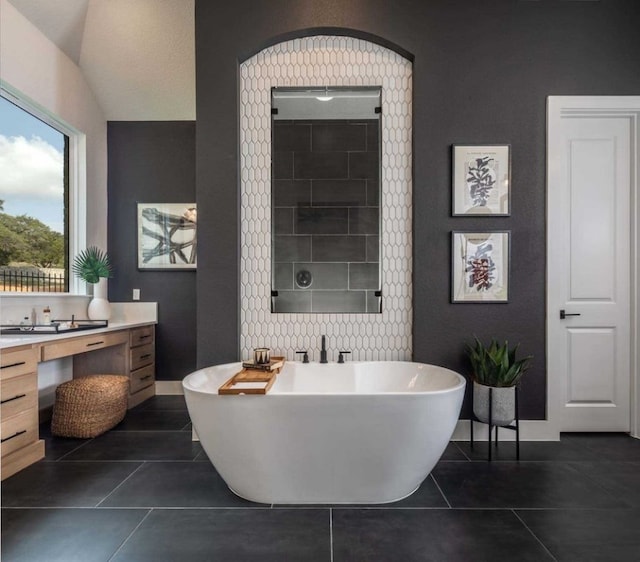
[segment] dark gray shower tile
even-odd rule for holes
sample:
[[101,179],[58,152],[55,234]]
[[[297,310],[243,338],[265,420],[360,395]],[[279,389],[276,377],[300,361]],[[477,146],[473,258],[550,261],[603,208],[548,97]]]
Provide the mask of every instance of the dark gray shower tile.
[[314,123],[312,127],[312,151],[366,151],[366,146],[367,128],[365,124],[357,123],[351,123],[339,120],[332,122]]
[[322,207],[298,207],[295,211],[295,230],[296,234],[348,234],[349,224],[348,208]]
[[367,151],[378,151],[379,145],[379,120],[373,120],[367,123]]
[[310,261],[311,257],[311,236],[295,236],[279,235],[274,237],[274,246],[273,250],[274,256],[274,261],[279,262]]
[[486,560],[529,562],[554,561],[544,548],[512,512],[491,510],[403,509],[336,509],[332,513],[334,562],[355,562],[374,560],[389,562],[416,562],[420,561],[449,562],[462,562]]
[[190,419],[188,412],[181,410],[171,410],[167,411],[157,410],[148,410],[146,411],[129,411],[122,422],[112,429],[112,431],[133,431],[156,430],[181,430],[189,423]]
[[289,290],[293,289],[293,263],[273,263],[274,279],[274,284],[272,288],[274,290]]
[[376,291],[366,291],[366,304],[367,308],[366,313],[380,313],[381,311],[380,304],[381,297],[375,295]]
[[260,505],[240,498],[231,491],[210,462],[151,462],[145,464],[137,472],[100,504],[100,507],[239,507],[251,506],[256,507]]
[[349,209],[349,234],[367,234],[378,235],[380,227],[379,224],[379,209],[376,207],[358,207]]
[[635,562],[640,559],[640,510],[577,510],[517,510],[517,514],[535,535],[549,550],[559,562]]
[[347,236],[335,235],[331,236],[315,235],[312,238],[312,261],[317,262],[362,262],[366,261],[366,240],[364,236]]
[[296,152],[294,155],[294,178],[299,179],[317,179],[348,178],[349,167],[348,158],[348,153],[344,152]]
[[349,173],[347,177],[351,179],[372,179],[377,180],[379,177],[379,169],[380,165],[379,160],[379,155],[377,151],[372,151],[368,152],[353,152],[349,153]]
[[363,206],[367,205],[367,184],[366,180],[334,179],[336,180],[312,180],[312,206],[341,206],[345,207],[354,206]]
[[470,462],[466,463],[441,461],[431,473],[453,507],[472,508],[610,508],[629,507],[629,505],[615,497],[567,463],[557,462]]
[[380,206],[380,184],[378,180],[368,179],[366,182],[367,206]]
[[626,462],[622,461],[610,462],[580,462],[572,463],[573,467],[593,480],[613,495],[636,507],[640,507],[640,462]]
[[292,122],[275,121],[273,125],[273,147],[274,151],[307,151],[311,150],[311,125]]
[[379,263],[351,263],[349,266],[349,290],[360,290],[364,289],[377,290],[380,288]]
[[313,291],[312,302],[312,312],[324,313],[331,312],[358,313],[362,313],[366,312],[366,293],[363,291]]
[[133,460],[137,461],[150,460],[193,460],[201,449],[200,444],[191,440],[191,433],[183,431],[111,431],[98,437],[66,456],[60,463],[73,460]]
[[295,271],[305,270],[309,271],[312,275],[313,280],[310,288],[316,290],[344,290],[348,289],[348,263],[295,263]]
[[281,179],[289,179],[293,178],[293,152],[273,152],[272,173],[272,179],[276,180]]
[[141,466],[139,462],[54,462],[42,461],[32,465],[2,482],[2,507],[94,507],[116,488],[122,482]]
[[273,312],[277,313],[298,312],[311,312],[311,291],[304,291],[296,290],[294,291],[278,291],[278,297],[274,298],[273,301],[274,308]]
[[278,235],[289,234],[293,234],[294,218],[294,209],[291,207],[275,207],[273,211],[273,233]]
[[139,562],[165,560],[195,561],[274,562],[286,561],[327,562],[331,559],[330,526],[329,509],[294,509],[290,510],[250,509],[234,509],[196,510],[154,510],[144,521],[113,559],[114,562],[135,560]]
[[366,238],[366,262],[379,262],[379,253],[380,239],[378,235],[368,235]]
[[147,514],[147,510],[119,509],[2,509],[2,544],[1,549],[2,559],[8,562],[32,562],[45,560],[49,562],[103,562],[110,559],[120,546]]
[[311,201],[311,180],[274,180],[272,193],[273,199],[273,205],[276,207],[292,207],[303,205],[309,205]]

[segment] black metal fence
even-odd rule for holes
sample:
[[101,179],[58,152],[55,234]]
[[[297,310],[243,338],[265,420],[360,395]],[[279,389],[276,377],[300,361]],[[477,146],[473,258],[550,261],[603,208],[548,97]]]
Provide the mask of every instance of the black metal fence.
[[49,274],[41,272],[30,272],[20,271],[2,270],[0,273],[0,291],[15,292],[66,292],[68,288],[66,281],[66,277],[64,273],[58,274]]

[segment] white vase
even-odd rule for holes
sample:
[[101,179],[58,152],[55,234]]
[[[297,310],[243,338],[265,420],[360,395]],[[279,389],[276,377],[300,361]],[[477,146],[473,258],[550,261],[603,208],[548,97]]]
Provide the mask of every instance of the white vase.
[[92,320],[109,320],[111,313],[110,304],[108,300],[108,282],[106,278],[100,278],[99,282],[93,285],[93,297],[88,306],[88,318]]

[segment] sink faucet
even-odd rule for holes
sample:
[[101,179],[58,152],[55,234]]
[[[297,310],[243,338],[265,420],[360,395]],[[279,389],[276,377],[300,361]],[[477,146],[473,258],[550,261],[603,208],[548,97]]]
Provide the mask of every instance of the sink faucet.
[[325,364],[328,363],[327,359],[326,340],[326,336],[322,335],[321,341],[320,362],[321,364]]

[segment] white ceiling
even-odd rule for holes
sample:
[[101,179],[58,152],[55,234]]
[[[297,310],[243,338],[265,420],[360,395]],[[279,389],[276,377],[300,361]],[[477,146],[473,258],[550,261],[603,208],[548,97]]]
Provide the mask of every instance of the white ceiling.
[[16,8],[80,67],[108,120],[195,120],[195,73],[194,0],[9,0]]

